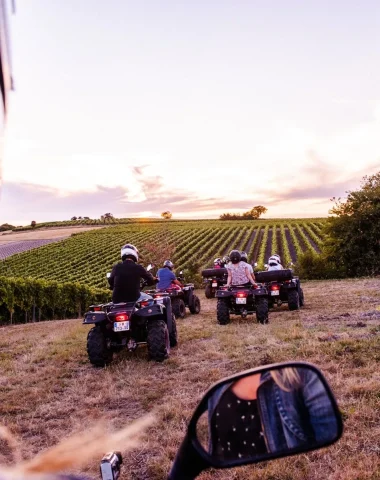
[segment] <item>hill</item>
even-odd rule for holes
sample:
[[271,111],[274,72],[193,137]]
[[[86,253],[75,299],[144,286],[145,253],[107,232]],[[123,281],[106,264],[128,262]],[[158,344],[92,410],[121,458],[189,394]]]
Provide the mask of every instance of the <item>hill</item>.
[[105,275],[119,259],[120,247],[127,242],[135,244],[142,252],[142,261],[147,263],[150,256],[145,247],[148,243],[155,244],[165,242],[174,246],[175,250],[172,258],[177,268],[186,269],[195,264],[202,267],[210,265],[215,257],[224,255],[234,248],[247,251],[250,261],[257,261],[261,269],[270,254],[276,252],[280,254],[285,265],[292,261],[296,262],[298,254],[309,249],[318,252],[322,239],[321,229],[324,219],[280,219],[250,221],[222,221],[218,220],[196,221],[180,221],[132,222],[126,225],[103,228],[75,234],[65,240],[11,256],[0,262],[0,276],[44,278],[61,282],[74,281],[101,288],[106,286]]

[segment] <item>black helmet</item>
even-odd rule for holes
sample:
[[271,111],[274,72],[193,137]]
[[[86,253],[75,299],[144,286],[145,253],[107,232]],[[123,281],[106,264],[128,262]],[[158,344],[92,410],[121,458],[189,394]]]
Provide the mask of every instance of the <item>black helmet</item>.
[[240,262],[241,260],[241,255],[239,251],[237,250],[232,250],[229,255],[230,261],[234,264],[236,264]]
[[249,261],[248,260],[248,257],[246,252],[242,251],[241,254],[241,260],[245,262]]
[[172,262],[170,260],[166,260],[163,265],[164,267],[168,267],[171,271],[172,270],[174,266]]

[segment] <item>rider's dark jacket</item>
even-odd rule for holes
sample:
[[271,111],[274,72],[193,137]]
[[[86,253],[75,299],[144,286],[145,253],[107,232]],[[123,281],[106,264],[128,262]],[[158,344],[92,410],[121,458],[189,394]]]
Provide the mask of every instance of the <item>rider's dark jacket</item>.
[[153,285],[155,282],[153,276],[148,272],[141,265],[137,264],[131,260],[127,259],[122,262],[115,265],[112,270],[111,275],[108,279],[110,286],[113,290],[112,299],[113,303],[128,302],[136,301],[140,295],[140,278],[146,280],[148,285]]

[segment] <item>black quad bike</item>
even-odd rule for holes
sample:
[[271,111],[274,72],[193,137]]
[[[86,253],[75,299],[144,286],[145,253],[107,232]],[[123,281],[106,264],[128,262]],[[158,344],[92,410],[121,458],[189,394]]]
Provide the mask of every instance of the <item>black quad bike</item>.
[[297,310],[304,305],[304,296],[302,288],[301,289],[299,278],[294,276],[291,269],[284,269],[282,270],[278,270],[257,272],[255,275],[256,280],[265,284],[268,290],[269,296],[269,308],[273,308],[275,306],[280,306],[284,303],[287,303],[289,310]]
[[[162,302],[165,297],[169,297],[171,299],[172,311],[176,319],[177,318],[184,318],[186,315],[186,307],[188,307],[191,314],[199,314],[201,309],[200,299],[194,292],[195,287],[193,283],[185,283],[182,289],[179,285],[173,283],[167,290],[148,290],[147,293],[153,297],[158,302]],[[183,281],[182,271],[178,276],[178,280]]]
[[216,292],[217,302],[217,320],[219,324],[224,325],[230,323],[230,314],[241,315],[243,319],[250,314],[256,313],[257,321],[262,324],[268,323],[268,292],[266,286],[261,284],[257,284],[254,286],[248,286],[242,285],[238,286],[222,287]]
[[206,269],[202,271],[202,277],[204,278],[205,288],[205,294],[206,298],[215,298],[216,292],[219,288],[227,283],[227,279],[228,275],[227,273],[227,269],[223,268],[215,269],[217,268],[209,268],[211,269]]
[[140,345],[147,345],[149,358],[156,361],[160,362],[169,357],[171,347],[175,347],[178,342],[175,317],[168,318],[166,310],[166,301],[159,302],[142,291],[140,297],[136,302],[118,303],[109,303],[90,306],[84,317],[83,324],[94,325],[87,335],[87,350],[90,362],[96,367],[103,367],[112,362],[114,353],[126,348],[130,351],[134,351]]

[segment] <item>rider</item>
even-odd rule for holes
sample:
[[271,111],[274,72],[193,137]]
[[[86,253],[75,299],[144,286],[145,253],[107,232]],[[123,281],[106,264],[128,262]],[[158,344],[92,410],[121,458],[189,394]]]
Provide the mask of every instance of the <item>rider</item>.
[[229,256],[230,262],[226,267],[228,274],[227,287],[234,285],[242,285],[250,283],[255,286],[255,278],[253,274],[251,274],[246,263],[241,261],[241,253],[237,250],[232,250]]
[[121,249],[121,256],[122,262],[115,265],[108,280],[113,291],[112,298],[112,303],[131,302],[136,301],[140,295],[140,279],[145,279],[148,285],[153,285],[155,281],[154,277],[141,266],[137,263],[139,258],[139,253],[136,247],[131,244],[126,244]]
[[221,266],[222,268],[226,268],[227,265],[230,261],[230,259],[228,255],[227,255],[223,257],[221,262]]
[[283,270],[283,266],[281,264],[281,259],[279,255],[277,254],[273,254],[268,260],[268,264],[267,271],[279,270]]
[[245,262],[246,263],[251,274],[252,276],[254,272],[252,265],[248,263],[248,257],[246,252],[242,251],[241,254],[241,261]]
[[163,265],[163,268],[160,268],[157,273],[157,276],[159,280],[157,284],[157,289],[164,290],[170,287],[172,283],[176,284],[182,288],[182,284],[177,280],[176,276],[173,271],[174,265],[170,260],[166,260]]
[[215,259],[213,263],[214,263],[214,268],[217,269],[221,268],[221,264],[222,262],[221,257],[220,259],[219,257]]

